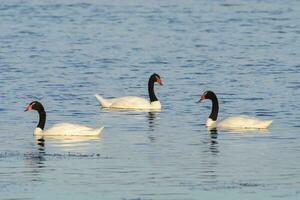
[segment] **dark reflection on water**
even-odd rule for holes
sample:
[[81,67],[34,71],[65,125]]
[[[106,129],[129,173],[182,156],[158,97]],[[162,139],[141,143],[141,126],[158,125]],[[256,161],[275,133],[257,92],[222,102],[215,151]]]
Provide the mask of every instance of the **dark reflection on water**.
[[219,153],[218,146],[218,140],[217,142],[218,136],[218,130],[216,129],[210,129],[208,132],[209,135],[211,140],[210,141],[210,151],[215,154]]
[[156,120],[158,113],[156,112],[148,112],[148,121],[149,129],[150,131],[154,131],[155,129],[154,130],[155,126]]
[[38,146],[38,150],[40,151],[44,151],[45,149],[45,139],[42,137],[38,138],[36,138],[36,143]]
[[37,173],[36,168],[44,168],[45,166],[45,160],[46,162],[45,156],[46,152],[45,151],[45,140],[41,137],[37,138],[36,139],[36,144],[35,148],[38,148],[36,149],[37,150],[33,149],[32,153],[27,154],[25,155],[26,161],[31,168],[32,168],[34,173]]

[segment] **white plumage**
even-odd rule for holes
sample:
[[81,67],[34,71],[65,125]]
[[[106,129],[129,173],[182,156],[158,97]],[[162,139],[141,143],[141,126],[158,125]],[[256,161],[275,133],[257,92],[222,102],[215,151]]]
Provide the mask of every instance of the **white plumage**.
[[236,116],[228,117],[218,122],[217,121],[213,121],[209,118],[206,124],[208,128],[209,127],[214,128],[235,129],[264,129],[268,127],[273,121],[274,120],[262,120],[258,118],[249,116],[241,115],[240,116]]
[[104,127],[98,128],[93,128],[81,125],[68,123],[58,123],[60,124],[55,124],[55,125],[46,130],[42,130],[41,128],[37,127],[34,131],[34,135],[39,136],[95,136],[100,135]]
[[104,108],[126,109],[130,109],[137,110],[141,109],[142,110],[159,110],[161,109],[161,105],[159,101],[149,102],[149,100],[140,97],[132,96],[121,97],[119,98],[105,99],[99,95],[97,94],[95,94],[96,99],[97,99]]

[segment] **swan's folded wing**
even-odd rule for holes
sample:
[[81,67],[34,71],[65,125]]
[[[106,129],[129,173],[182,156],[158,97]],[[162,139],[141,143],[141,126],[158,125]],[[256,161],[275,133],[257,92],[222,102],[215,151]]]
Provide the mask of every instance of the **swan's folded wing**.
[[262,120],[258,118],[254,117],[253,117],[242,115],[239,116],[229,117],[223,120],[218,123],[218,127],[223,128],[250,128],[263,129],[268,127],[272,122],[272,120]]
[[101,128],[93,128],[81,125],[68,123],[61,123],[53,126],[47,130],[42,133],[45,135],[54,135],[77,136],[75,135],[86,136],[99,135],[103,129],[103,127]]
[[130,96],[126,96],[128,97],[123,97],[117,98],[115,99],[111,106],[113,108],[122,108],[127,109],[125,108],[132,109],[149,109],[150,107],[150,102],[146,99],[140,97]]

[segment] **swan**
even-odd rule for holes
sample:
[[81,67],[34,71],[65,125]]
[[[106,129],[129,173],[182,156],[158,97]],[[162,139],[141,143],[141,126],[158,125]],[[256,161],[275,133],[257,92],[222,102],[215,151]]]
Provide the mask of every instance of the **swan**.
[[226,118],[219,122],[217,122],[219,107],[218,101],[217,97],[215,93],[211,91],[206,91],[201,95],[199,103],[200,102],[202,102],[206,99],[210,99],[212,102],[212,110],[206,122],[206,126],[210,128],[214,128],[235,129],[265,129],[274,121],[272,120],[262,120],[258,118],[243,115],[230,117]]
[[100,135],[100,134],[104,127],[98,128],[93,128],[81,125],[68,123],[61,123],[57,124],[46,130],[44,130],[44,128],[46,120],[46,113],[43,106],[40,102],[36,101],[33,101],[26,107],[25,112],[28,111],[35,110],[38,112],[39,116],[39,122],[37,126],[34,131],[34,135],[37,136],[93,136]]
[[150,101],[144,98],[133,96],[128,96],[116,98],[109,99],[105,99],[99,95],[95,94],[96,99],[98,100],[103,108],[110,108],[123,109],[144,110],[159,110],[161,109],[161,105],[154,92],[154,84],[156,81],[159,85],[163,85],[160,76],[155,73],[150,76],[148,83],[148,90]]

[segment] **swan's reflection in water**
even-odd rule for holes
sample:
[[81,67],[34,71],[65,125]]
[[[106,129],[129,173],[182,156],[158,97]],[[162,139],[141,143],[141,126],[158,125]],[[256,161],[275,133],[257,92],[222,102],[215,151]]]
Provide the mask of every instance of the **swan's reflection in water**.
[[157,112],[148,112],[147,118],[148,120],[149,132],[150,130],[148,137],[150,141],[151,142],[155,142],[156,139],[154,135],[153,134],[154,130],[155,132],[155,127],[157,119],[157,115],[160,113]]
[[214,184],[218,182],[219,174],[219,169],[218,167],[220,158],[219,156],[219,152],[218,133],[217,129],[207,129],[208,132],[205,132],[204,139],[204,141],[200,146],[201,151],[199,159],[200,164],[198,166],[197,171],[198,175],[200,178],[199,180],[201,185],[207,185]]
[[215,154],[219,153],[218,146],[218,140],[217,142],[218,137],[218,133],[217,129],[208,129],[209,134],[210,138],[210,151],[214,154]]
[[[90,143],[93,141],[99,141],[101,137],[97,136],[88,136],[82,137],[84,136],[79,137],[69,136],[35,136],[35,143],[32,150],[28,153],[24,154],[24,158],[26,167],[26,170],[24,171],[27,175],[29,181],[34,187],[36,183],[43,182],[42,174],[49,170],[56,170],[48,165],[50,160],[57,159],[63,159],[71,157],[74,158],[99,157],[101,155],[98,153],[89,153],[91,154],[82,153],[86,150],[94,146]],[[61,150],[69,152],[63,152],[62,154]],[[79,151],[81,153],[75,153]],[[45,150],[47,146],[47,151]],[[55,152],[58,151],[59,153]]]
[[45,152],[45,139],[42,137],[36,137],[36,143],[38,146],[39,153],[40,152]]
[[154,130],[156,118],[157,117],[157,113],[155,112],[148,112],[148,122],[149,128],[152,132]]
[[40,168],[44,168],[45,166],[45,162],[46,160],[44,156],[45,156],[45,154],[44,141],[40,141],[38,144],[38,147],[37,152],[33,152],[33,153],[27,155],[27,160],[31,161],[30,162],[31,167],[32,165],[32,169]]
[[227,129],[224,131],[238,134],[264,134],[269,133],[269,130],[267,129],[259,129],[243,128],[230,128],[232,129]]
[[77,149],[83,150],[82,147],[87,147],[91,145],[91,142],[98,141],[100,141],[101,137],[102,136],[35,136],[36,142],[36,143],[38,146],[38,150],[45,153],[45,146],[47,141],[48,146],[51,145],[51,147],[57,147],[61,150],[71,151],[72,150],[79,150]]
[[[231,127],[233,128],[222,128],[222,131],[230,133],[244,134],[247,133],[256,134],[254,133],[260,134],[265,133],[269,133],[269,130],[268,129],[264,129],[250,128],[235,128]],[[215,128],[207,128],[207,129],[210,133],[217,132],[217,129]]]
[[[223,129],[221,130],[228,133],[239,134],[264,134],[269,132],[268,129],[255,129],[237,128],[232,128],[228,129]],[[210,149],[212,153],[217,153],[219,152],[218,147],[218,130],[215,128],[207,128],[210,138]]]
[[26,169],[23,173],[27,175],[28,180],[32,186],[40,182],[43,182],[43,178],[41,176],[46,169],[47,167],[45,163],[46,163],[45,152],[45,140],[42,138],[37,138],[36,140],[36,144],[33,145],[33,150],[24,154],[24,163],[26,167]]

